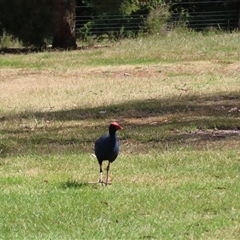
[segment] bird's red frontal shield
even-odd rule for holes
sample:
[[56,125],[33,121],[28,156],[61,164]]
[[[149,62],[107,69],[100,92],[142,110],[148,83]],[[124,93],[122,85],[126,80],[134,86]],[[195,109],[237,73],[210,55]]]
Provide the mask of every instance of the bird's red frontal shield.
[[112,122],[111,125],[113,125],[117,128],[116,129],[120,130],[124,129],[116,122]]

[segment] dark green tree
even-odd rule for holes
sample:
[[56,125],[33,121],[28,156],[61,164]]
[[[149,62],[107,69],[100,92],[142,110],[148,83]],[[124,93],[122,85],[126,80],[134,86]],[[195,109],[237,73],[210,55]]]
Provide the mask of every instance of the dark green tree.
[[51,37],[52,28],[51,27],[52,18],[50,9],[47,4],[45,0],[16,0],[18,1],[10,0],[0,0],[0,27],[2,32],[4,31],[16,38],[17,38],[26,46],[31,46],[42,47],[45,43],[45,39]]
[[0,33],[4,31],[9,34],[18,39],[26,46],[44,47],[46,43],[46,39],[52,40],[52,46],[55,48],[76,48],[75,27],[75,16],[76,0],[4,0],[0,0]]

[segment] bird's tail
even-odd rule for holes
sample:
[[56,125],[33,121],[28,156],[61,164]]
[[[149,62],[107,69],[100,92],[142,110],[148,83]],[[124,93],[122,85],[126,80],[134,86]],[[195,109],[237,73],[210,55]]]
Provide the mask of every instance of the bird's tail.
[[96,155],[92,153],[91,156],[92,159],[93,157],[96,158]]

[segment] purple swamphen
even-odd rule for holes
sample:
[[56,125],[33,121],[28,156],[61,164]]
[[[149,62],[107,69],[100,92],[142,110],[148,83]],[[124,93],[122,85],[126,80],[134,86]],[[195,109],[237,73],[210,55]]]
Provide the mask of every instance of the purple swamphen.
[[112,122],[109,127],[109,135],[104,135],[99,138],[95,141],[95,154],[97,158],[98,162],[100,166],[100,175],[99,182],[103,184],[102,178],[102,174],[103,170],[102,169],[102,162],[106,160],[108,161],[108,164],[106,169],[107,171],[106,181],[105,183],[107,186],[108,182],[108,177],[110,166],[111,163],[117,158],[119,151],[119,145],[116,133],[117,130],[121,130],[123,128],[116,122]]

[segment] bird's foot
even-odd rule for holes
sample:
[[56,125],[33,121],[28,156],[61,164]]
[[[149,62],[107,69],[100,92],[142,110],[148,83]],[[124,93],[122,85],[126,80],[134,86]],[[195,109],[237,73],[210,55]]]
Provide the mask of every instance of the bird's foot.
[[106,185],[104,186],[111,185],[111,182],[102,182]]
[[101,180],[99,180],[99,184],[100,183],[103,185],[101,186],[106,186],[112,184],[109,182],[105,182]]
[[100,179],[99,178],[99,183],[101,183],[101,185],[105,185],[107,183],[104,182]]

